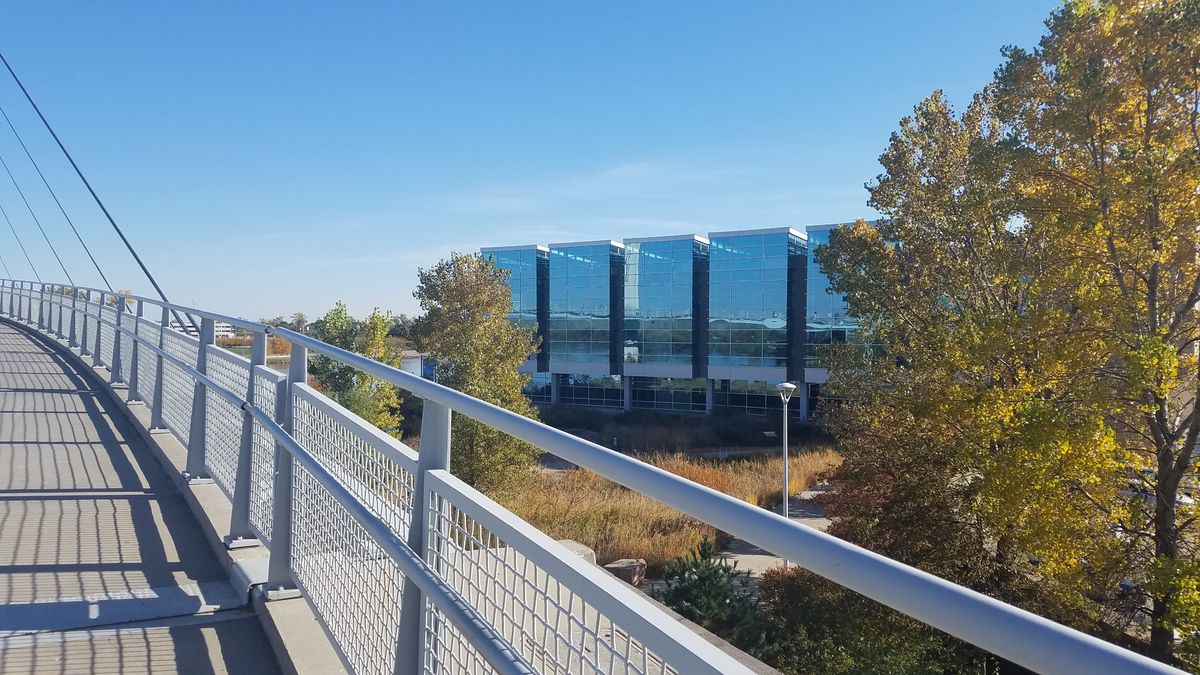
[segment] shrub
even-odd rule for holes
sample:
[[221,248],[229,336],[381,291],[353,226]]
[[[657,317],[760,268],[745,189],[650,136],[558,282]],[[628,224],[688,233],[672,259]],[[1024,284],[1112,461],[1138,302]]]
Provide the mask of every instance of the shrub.
[[665,587],[659,594],[659,600],[683,616],[744,650],[755,651],[762,645],[764,636],[759,618],[758,603],[751,592],[749,574],[736,569],[736,565],[720,558],[711,540],[704,538],[686,557],[673,561],[664,568]]

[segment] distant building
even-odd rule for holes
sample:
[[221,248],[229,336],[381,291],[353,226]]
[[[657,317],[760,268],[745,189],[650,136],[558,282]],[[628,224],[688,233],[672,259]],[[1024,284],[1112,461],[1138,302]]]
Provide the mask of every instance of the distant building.
[[779,405],[774,384],[785,380],[800,384],[805,395],[792,408],[804,416],[817,406],[827,373],[815,363],[820,345],[855,341],[857,333],[843,296],[831,293],[809,249],[827,243],[830,231],[839,225],[815,225],[803,231],[787,227],[633,239],[485,248],[481,252],[510,273],[514,322],[536,327],[542,349],[521,368],[533,377],[525,392],[535,401],[616,408],[710,412],[717,408],[734,408],[758,415]]
[[[236,333],[234,326],[226,322],[214,321],[214,338],[234,337]],[[190,335],[194,337],[198,337],[198,333],[199,321],[194,327],[191,322],[185,322],[182,326],[178,320],[171,320],[171,329]]]

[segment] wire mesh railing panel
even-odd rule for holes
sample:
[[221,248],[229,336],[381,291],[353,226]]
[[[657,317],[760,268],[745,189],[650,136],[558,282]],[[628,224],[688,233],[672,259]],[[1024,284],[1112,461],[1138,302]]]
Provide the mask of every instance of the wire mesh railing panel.
[[358,499],[395,531],[404,535],[412,522],[412,508],[414,493],[413,474],[416,469],[416,454],[410,448],[379,430],[333,401],[304,385],[296,386],[293,414],[293,437],[324,464]]
[[[163,361],[163,397],[162,408],[163,420],[169,430],[186,446],[189,442],[193,397],[195,380],[177,365],[167,360]],[[195,364],[197,359],[198,341],[191,337],[166,328],[163,332],[163,347],[164,351],[190,365]]]
[[[276,441],[269,431],[258,421],[254,421],[252,430],[250,492],[250,524],[261,541],[269,547],[272,524],[272,507]],[[256,366],[254,370],[254,405],[274,416],[277,398],[281,384],[287,380],[285,375],[264,366]]]
[[[131,376],[131,370],[136,342],[134,336],[124,332],[120,337],[121,371],[121,375],[125,382],[128,382]],[[137,323],[137,317],[131,311],[125,311],[121,317],[121,325],[123,329],[133,331]],[[139,377],[141,376],[139,363]]]
[[138,332],[139,340],[136,346],[139,370],[136,395],[148,406],[152,406],[157,403],[154,396],[158,365],[158,355],[148,345],[158,346],[160,338],[161,325],[157,322],[142,318],[138,320]]
[[404,578],[398,566],[375,542],[368,533],[309,472],[297,463],[293,473],[292,570],[295,579],[355,673],[388,675],[394,672],[401,613]]
[[102,364],[109,367],[113,366],[113,355],[115,330],[112,325],[116,320],[116,312],[115,308],[105,305],[98,307],[100,318],[99,327],[101,339],[100,342],[100,355]]
[[[206,387],[205,463],[210,475],[219,486],[232,498],[238,465],[243,419],[243,410],[212,390]],[[249,360],[212,345],[207,347],[207,375],[220,386],[240,397],[245,397],[249,385],[250,367]]]
[[[664,632],[674,621],[661,616],[661,628],[653,628],[646,618],[659,610],[643,598],[633,597],[613,579],[580,570],[569,551],[449,474],[435,471],[427,480],[430,488],[425,557],[435,571],[540,673],[589,673],[654,674],[712,671],[716,664],[705,664],[686,655],[695,636],[685,629],[673,635]],[[437,664],[456,663],[468,657],[471,649],[464,639],[427,604],[425,640],[429,658]]]

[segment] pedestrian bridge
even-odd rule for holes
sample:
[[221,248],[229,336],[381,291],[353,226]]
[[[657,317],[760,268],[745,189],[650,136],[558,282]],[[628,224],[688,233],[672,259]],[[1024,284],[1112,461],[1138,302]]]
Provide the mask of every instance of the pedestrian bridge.
[[[465,415],[659,500],[827,578],[1039,673],[1179,671],[929,575],[633,459],[396,369],[290,331],[147,298],[73,286],[2,280],[0,295],[0,673],[179,671],[183,672],[528,673],[748,673],[768,670],[682,621],[454,477],[449,471],[451,415]],[[374,428],[307,385],[309,355],[328,357],[404,389],[424,402],[420,453]],[[250,359],[214,345],[215,321],[226,321],[255,335]],[[264,367],[268,334],[287,340],[293,352],[289,374]],[[199,327],[195,337],[171,329],[175,315]]]

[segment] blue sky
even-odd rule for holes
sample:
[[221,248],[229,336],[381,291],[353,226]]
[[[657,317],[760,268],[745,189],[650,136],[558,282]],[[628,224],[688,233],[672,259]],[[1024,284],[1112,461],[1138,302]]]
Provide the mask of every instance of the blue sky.
[[[412,314],[416,270],[448,254],[486,246],[822,223],[870,216],[863,184],[879,173],[877,158],[902,115],[939,87],[961,108],[992,75],[1004,44],[1035,45],[1053,0],[976,2],[334,3],[36,2],[11,5],[0,28],[0,45],[173,300],[251,317],[303,311],[314,317],[340,298],[358,315],[376,306]],[[147,292],[151,290],[6,77],[0,98],[116,286]],[[0,148],[78,284],[100,282],[7,129],[0,126]],[[0,199],[45,279],[63,276],[7,177],[0,173]],[[0,221],[0,253],[15,276],[31,277],[11,235]]]

